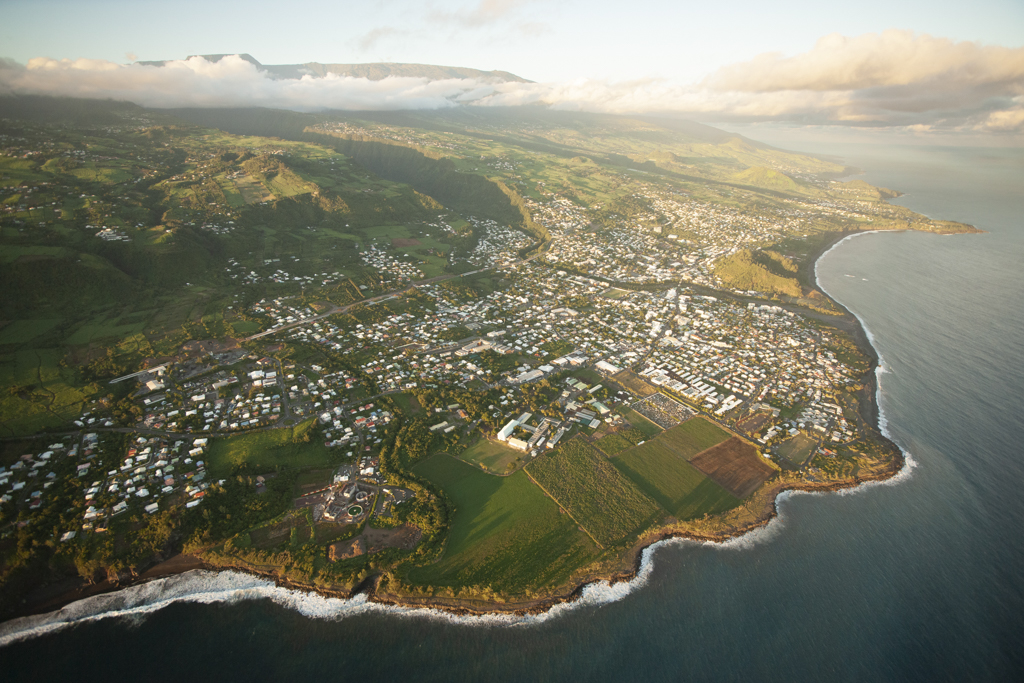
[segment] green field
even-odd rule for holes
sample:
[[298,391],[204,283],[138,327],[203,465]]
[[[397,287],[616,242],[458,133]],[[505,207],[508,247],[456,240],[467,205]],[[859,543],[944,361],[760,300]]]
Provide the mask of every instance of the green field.
[[639,430],[649,437],[654,437],[664,430],[658,425],[631,409],[625,409],[623,412],[624,417],[629,421],[632,427]]
[[228,476],[238,467],[246,464],[251,472],[259,473],[272,470],[297,468],[322,467],[330,464],[339,455],[324,446],[322,442],[314,440],[307,442],[301,440],[301,435],[307,431],[314,420],[310,420],[290,429],[272,429],[219,439],[213,439],[206,460],[208,470],[216,477]]
[[694,417],[677,426],[665,431],[659,440],[670,448],[674,452],[688,460],[697,454],[729,438],[730,434],[715,424],[700,417]]
[[510,466],[514,466],[515,461],[523,455],[523,453],[499,442],[482,438],[460,455],[461,459],[479,466],[494,474],[504,474],[508,472]]
[[641,430],[633,428],[606,435],[599,440],[594,444],[607,455],[612,456],[632,447],[650,437]]
[[16,320],[0,329],[0,345],[27,343],[36,337],[44,334],[61,323],[63,319],[57,318],[38,318],[40,319]]
[[594,558],[598,550],[586,535],[521,471],[507,477],[494,477],[443,453],[421,462],[414,471],[443,489],[455,507],[446,549],[439,562],[411,570],[407,578],[412,583],[454,587],[489,588],[501,592],[522,595],[564,582],[574,571]]
[[6,390],[0,394],[0,435],[21,435],[65,425],[83,412],[85,403],[97,390],[96,384],[82,386],[73,369],[61,367],[62,352],[56,349],[39,349],[35,350],[22,350],[12,353],[0,355],[0,383]]
[[613,459],[614,465],[628,477],[643,491],[678,519],[688,519],[721,512],[735,507],[741,502],[717,484],[695,469],[685,460],[671,451],[659,438],[636,447]]
[[581,439],[575,438],[556,449],[549,455],[538,458],[526,468],[531,476],[596,539],[603,544],[611,544],[623,541],[642,530],[661,514],[658,506],[603,457]]

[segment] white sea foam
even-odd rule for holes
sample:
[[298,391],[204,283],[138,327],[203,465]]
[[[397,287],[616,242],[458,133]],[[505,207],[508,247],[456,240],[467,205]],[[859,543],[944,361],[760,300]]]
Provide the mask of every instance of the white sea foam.
[[[878,409],[878,426],[880,432],[900,449],[904,457],[904,465],[896,475],[886,480],[866,482],[860,486],[839,490],[839,495],[852,495],[876,486],[890,486],[902,483],[911,477],[913,470],[919,465],[908,451],[899,444],[889,429],[889,422],[886,415],[882,389],[882,383],[883,375],[892,373],[891,369],[885,364],[884,359],[879,351],[873,334],[862,317],[852,309],[848,309],[857,319],[877,356],[877,364],[875,369],[876,383],[876,405]],[[816,285],[831,298],[836,299],[821,285],[818,275],[818,268],[822,258],[843,243],[857,236],[875,233],[880,231],[867,231],[848,236],[839,241],[822,254],[815,263],[814,270]]]

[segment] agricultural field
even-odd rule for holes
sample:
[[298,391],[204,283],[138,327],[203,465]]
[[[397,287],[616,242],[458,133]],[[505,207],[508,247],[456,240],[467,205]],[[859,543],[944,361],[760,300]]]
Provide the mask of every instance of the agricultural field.
[[505,593],[522,594],[561,584],[577,569],[595,558],[599,549],[521,470],[508,477],[493,477],[466,463],[445,454],[438,454],[418,464],[413,470],[440,487],[455,505],[446,549],[438,562],[411,570],[406,578],[410,583],[476,589],[489,589]]
[[607,455],[612,456],[632,447],[650,437],[641,430],[635,428],[631,428],[609,434],[597,440],[594,444],[596,446]]
[[639,413],[631,409],[625,409],[621,412],[633,428],[642,432],[649,438],[657,435],[664,431],[662,427],[653,422]]
[[282,469],[321,467],[330,465],[339,455],[325,447],[322,442],[313,440],[305,441],[304,437],[312,425],[313,419],[291,428],[263,430],[236,436],[212,439],[206,462],[207,468],[214,477],[226,477],[243,465],[255,474]]
[[800,433],[780,443],[778,447],[778,454],[782,465],[789,468],[798,469],[804,465],[814,451],[817,444],[815,440],[804,434]]
[[720,427],[701,417],[695,417],[673,428],[666,430],[659,440],[670,448],[677,454],[688,460],[699,453],[728,439],[731,435]]
[[662,514],[657,505],[611,464],[580,438],[574,438],[545,456],[539,457],[526,468],[527,472],[602,545],[609,545],[625,541],[634,534],[639,533]]
[[612,376],[612,379],[631,392],[635,395],[642,397],[646,397],[658,392],[657,389],[646,382],[630,370],[624,370]]
[[704,451],[691,459],[691,464],[739,499],[747,497],[759,486],[777,473],[775,469],[759,456],[756,448],[736,437],[732,437],[726,441]]
[[522,457],[523,453],[504,444],[486,438],[482,438],[459,455],[461,459],[478,466],[493,474],[505,475],[515,468],[517,461]]
[[732,508],[739,504],[740,500],[690,465],[687,461],[675,453],[659,438],[636,447],[613,459],[613,464],[628,477],[644,492],[675,517],[682,520],[695,518],[707,514],[715,514]]

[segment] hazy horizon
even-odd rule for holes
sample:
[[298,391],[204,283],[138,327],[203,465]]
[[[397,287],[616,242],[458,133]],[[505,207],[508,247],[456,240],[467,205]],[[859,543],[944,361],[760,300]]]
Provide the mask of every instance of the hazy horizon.
[[[486,106],[544,105],[558,109],[628,114],[672,114],[727,128],[809,130],[841,137],[846,129],[859,138],[944,140],[947,144],[1020,145],[1024,137],[1024,7],[1016,3],[992,0],[971,8],[916,2],[895,7],[871,1],[853,11],[817,6],[800,0],[769,8],[750,2],[728,8],[649,2],[628,13],[607,5],[515,0],[446,1],[419,6],[396,0],[343,9],[319,2],[304,2],[287,16],[277,16],[269,5],[256,1],[245,13],[191,3],[146,2],[137,7],[114,1],[26,3],[9,4],[0,63],[0,94],[35,94],[127,100],[149,107],[261,106],[301,111],[431,109],[463,105]],[[264,64],[339,63],[418,63],[510,72],[532,82],[497,82],[488,78],[392,77],[380,80],[332,75],[294,79],[272,78],[249,62],[234,56],[211,62],[188,55],[247,53]],[[40,28],[57,12],[65,20],[41,32]],[[168,59],[162,68],[138,62]]]

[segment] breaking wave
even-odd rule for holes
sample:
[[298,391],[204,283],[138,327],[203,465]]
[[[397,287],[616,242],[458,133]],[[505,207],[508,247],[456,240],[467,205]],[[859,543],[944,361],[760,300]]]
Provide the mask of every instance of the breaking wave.
[[[890,486],[900,484],[911,477],[913,471],[919,464],[908,451],[899,444],[890,430],[886,414],[882,388],[882,375],[891,374],[891,369],[886,365],[883,357],[878,349],[874,335],[860,314],[848,308],[858,321],[877,357],[877,364],[874,372],[876,379],[875,385],[876,391],[875,400],[878,411],[878,423],[879,431],[899,448],[904,457],[904,465],[896,475],[886,480],[866,482],[858,486],[839,490],[838,495],[852,495],[877,486]],[[876,230],[848,235],[834,244],[819,257],[814,266],[815,284],[832,299],[838,300],[823,287],[818,276],[818,269],[822,259],[829,253],[845,242],[855,237],[880,232]]]

